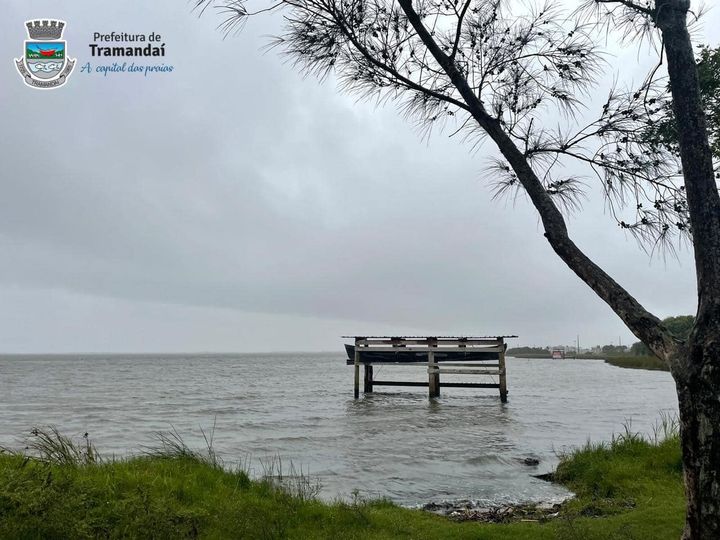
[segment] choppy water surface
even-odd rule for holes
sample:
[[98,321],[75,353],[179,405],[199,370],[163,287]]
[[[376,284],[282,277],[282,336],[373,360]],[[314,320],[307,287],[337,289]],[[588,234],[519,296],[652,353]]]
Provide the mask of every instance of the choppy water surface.
[[[648,432],[662,411],[674,413],[678,405],[669,373],[615,368],[600,361],[567,361],[508,359],[509,404],[501,404],[495,390],[444,389],[441,398],[429,402],[425,389],[385,387],[358,400],[352,400],[352,369],[340,354],[114,356],[66,356],[0,357],[0,445],[16,446],[33,425],[55,425],[67,435],[80,436],[87,431],[102,453],[124,455],[153,444],[155,432],[175,428],[191,446],[203,447],[199,427],[210,429],[215,421],[215,447],[228,463],[247,461],[260,473],[259,460],[277,455],[320,478],[323,498],[346,497],[355,489],[365,496],[386,496],[403,505],[464,498],[510,501],[549,500],[567,495],[563,489],[530,476],[555,468],[558,452],[591,440],[607,440],[630,419],[635,430]],[[423,379],[423,367],[376,367],[376,378]],[[541,458],[540,467],[527,467],[520,460],[530,456]]]

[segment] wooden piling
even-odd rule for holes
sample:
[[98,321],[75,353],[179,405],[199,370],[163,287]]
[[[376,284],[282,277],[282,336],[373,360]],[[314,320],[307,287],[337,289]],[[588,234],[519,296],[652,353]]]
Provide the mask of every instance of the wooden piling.
[[354,360],[354,398],[357,399],[359,398],[359,389],[360,367],[360,348],[358,342],[359,340],[356,339],[355,347]]
[[505,350],[504,339],[500,337],[498,340],[500,344],[499,357],[499,388],[500,398],[502,403],[507,403],[507,394],[508,396],[507,385],[506,367],[505,358]]
[[428,352],[428,377],[429,397],[431,398],[440,396],[440,382],[439,367],[435,360],[435,354],[432,348],[437,347],[437,340],[432,338],[428,338],[428,345],[430,349]]
[[373,366],[370,364],[364,364],[364,393],[373,393]]

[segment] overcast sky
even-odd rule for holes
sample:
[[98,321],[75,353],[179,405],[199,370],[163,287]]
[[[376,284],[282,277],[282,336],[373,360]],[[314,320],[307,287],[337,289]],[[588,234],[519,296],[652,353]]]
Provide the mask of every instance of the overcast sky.
[[[616,316],[551,252],[529,202],[494,202],[484,167],[495,151],[488,143],[477,152],[445,133],[423,140],[392,106],[379,107],[339,94],[333,80],[304,79],[275,54],[259,51],[280,22],[276,16],[251,22],[240,35],[226,39],[214,28],[220,17],[209,13],[200,20],[183,0],[121,2],[78,0],[67,2],[12,0],[0,19],[0,131],[0,352],[339,350],[342,333],[519,334],[519,345],[572,343],[579,334],[582,345],[635,341]],[[649,259],[607,216],[602,199],[593,197],[569,222],[574,240],[657,316],[694,313],[696,301],[692,257],[686,248],[676,260]],[[79,64],[64,88],[39,92],[24,86],[12,60],[23,55],[24,20],[45,17],[66,19],[67,51]],[[78,68],[89,60],[93,32],[161,33],[174,72],[149,76],[84,74]],[[628,48],[617,55],[597,95],[604,95],[612,79],[639,80],[652,59],[648,52]],[[720,16],[717,9],[708,14],[701,36],[713,46],[720,40]]]

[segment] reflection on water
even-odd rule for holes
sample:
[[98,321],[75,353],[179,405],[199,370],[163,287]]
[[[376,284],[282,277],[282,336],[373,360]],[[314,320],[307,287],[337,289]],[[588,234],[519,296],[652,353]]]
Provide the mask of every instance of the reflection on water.
[[[354,489],[367,496],[386,496],[402,504],[417,504],[444,499],[547,500],[566,495],[562,488],[535,479],[530,475],[549,471],[557,464],[557,453],[591,440],[607,440],[630,420],[634,430],[649,431],[661,412],[676,412],[677,402],[669,373],[620,369],[598,361],[508,359],[509,403],[502,405],[494,390],[449,388],[438,400],[428,401],[425,389],[385,387],[356,401],[352,399],[352,371],[340,354],[234,355],[0,357],[0,445],[18,446],[18,438],[35,425],[54,424],[65,434],[78,435],[88,431],[100,450],[107,454],[125,455],[153,442],[153,433],[174,427],[192,446],[204,446],[199,427],[210,428],[216,422],[215,447],[227,462],[253,462],[276,454],[321,478],[324,498],[347,497]],[[376,377],[423,380],[423,367],[376,367]],[[540,467],[527,467],[521,461],[530,455],[541,459]]]

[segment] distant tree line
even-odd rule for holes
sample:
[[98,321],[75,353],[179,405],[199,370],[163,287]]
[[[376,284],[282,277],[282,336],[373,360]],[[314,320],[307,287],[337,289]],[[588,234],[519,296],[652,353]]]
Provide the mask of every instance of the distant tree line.
[[507,349],[507,354],[511,356],[522,355],[536,355],[540,357],[549,357],[550,355],[548,348],[538,347],[518,347],[514,348]]
[[[687,340],[695,320],[695,317],[691,315],[684,315],[682,316],[669,317],[662,320],[662,322],[671,334],[676,338],[680,340]],[[635,342],[630,348],[630,354],[634,356],[652,356],[652,354],[645,344],[641,342]]]
[[[695,317],[691,315],[678,316],[668,317],[662,320],[663,324],[674,337],[680,340],[687,340],[694,323]],[[617,345],[611,344],[593,347],[593,351],[599,351],[606,355],[654,356],[643,342],[636,342],[629,347],[622,345]],[[522,346],[524,347],[509,348],[506,353],[511,356],[522,356],[549,357],[550,353],[551,347],[536,347]],[[572,347],[566,347],[567,350],[573,350]]]

